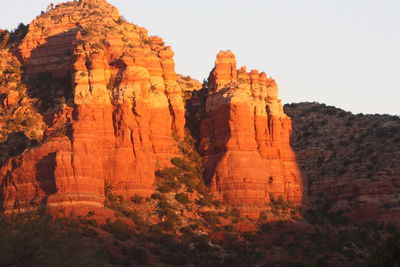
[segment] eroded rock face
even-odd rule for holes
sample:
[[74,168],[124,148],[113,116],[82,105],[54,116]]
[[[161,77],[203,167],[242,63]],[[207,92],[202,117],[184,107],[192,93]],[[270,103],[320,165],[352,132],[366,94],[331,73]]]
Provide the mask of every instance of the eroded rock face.
[[[302,185],[294,154],[290,146],[291,121],[283,112],[274,80],[257,71],[247,72],[245,68],[237,70],[234,55],[230,52],[218,53],[216,65],[209,78],[209,92],[205,98],[203,85],[189,77],[178,76],[174,71],[173,51],[158,37],[149,37],[146,29],[129,23],[119,16],[118,10],[103,0],[81,0],[54,6],[30,23],[27,32],[21,27],[21,40],[14,41],[12,48],[2,48],[1,53],[13,62],[19,87],[8,81],[1,84],[1,106],[8,112],[14,107],[19,109],[27,103],[21,114],[30,114],[36,127],[23,127],[23,134],[7,142],[7,148],[17,142],[27,143],[12,154],[0,158],[0,172],[1,182],[0,201],[5,211],[24,211],[42,205],[65,208],[89,206],[102,208],[105,184],[110,184],[115,194],[130,198],[136,195],[149,196],[154,192],[155,171],[170,165],[171,159],[179,155],[177,143],[185,137],[185,102],[190,102],[198,120],[203,110],[207,116],[193,135],[200,138],[200,150],[204,156],[205,176],[215,196],[227,204],[239,207],[248,214],[256,216],[271,200],[280,198],[299,204],[302,200]],[[7,122],[0,121],[2,129],[7,129]],[[1,69],[7,69],[10,64],[2,62]],[[9,133],[5,131],[1,136],[3,142]]]
[[[174,68],[173,53],[169,47],[165,46],[161,38],[147,36],[147,30],[127,22],[119,16],[118,10],[103,0],[88,0],[57,5],[31,23],[27,34],[15,51],[24,67],[24,76],[32,95],[45,102],[41,111],[46,120],[47,126],[41,146],[29,149],[8,161],[0,170],[2,181],[1,202],[5,210],[25,210],[47,202],[49,206],[71,206],[90,205],[99,207],[103,205],[105,181],[112,185],[116,194],[129,197],[136,195],[149,196],[154,190],[155,170],[169,165],[171,158],[178,154],[176,140],[184,136],[185,114],[181,87],[179,86]],[[10,92],[5,104],[11,104],[15,99]]]
[[266,209],[271,200],[281,198],[301,205],[302,199],[302,183],[295,155],[290,145],[291,125],[291,120],[283,111],[281,101],[277,98],[278,94],[277,86],[274,80],[255,70],[249,72],[243,67],[237,71],[235,56],[231,51],[222,51],[217,56],[215,67],[210,74],[208,86],[209,90],[205,106],[206,118],[201,122],[200,137],[201,141],[200,150],[204,157],[205,177],[208,182],[214,195],[221,200],[228,204],[239,207],[250,216],[257,216],[261,210]]

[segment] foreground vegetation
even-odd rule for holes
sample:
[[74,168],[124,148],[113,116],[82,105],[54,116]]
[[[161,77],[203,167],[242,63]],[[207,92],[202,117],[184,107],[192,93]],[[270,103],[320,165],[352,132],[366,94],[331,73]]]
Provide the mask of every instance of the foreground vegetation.
[[215,229],[208,233],[196,234],[196,227],[186,227],[178,233],[165,230],[161,225],[148,223],[138,224],[139,218],[131,215],[108,220],[101,226],[91,219],[92,213],[76,219],[54,219],[47,215],[35,213],[0,218],[0,266],[153,266],[160,263],[170,266],[179,266],[189,264],[197,266],[266,266],[355,266],[361,264],[367,266],[400,266],[400,249],[399,234],[392,235],[379,247],[379,238],[376,234],[387,232],[388,228],[376,229],[372,226],[360,225],[345,226],[326,223],[311,227],[305,223],[282,222],[260,224],[257,231],[237,232],[234,224],[229,224],[220,229]]
[[399,262],[399,235],[390,236],[398,230],[395,226],[388,224],[365,224],[351,221],[339,213],[331,212],[324,206],[304,211],[278,198],[271,203],[271,210],[262,215],[258,221],[243,217],[238,210],[226,207],[218,201],[213,200],[201,178],[202,171],[199,156],[194,149],[194,142],[190,137],[182,142],[178,142],[182,157],[172,159],[172,167],[157,171],[157,190],[151,197],[145,198],[138,196],[128,199],[115,195],[109,183],[105,185],[105,206],[114,212],[114,216],[99,223],[98,216],[95,211],[90,211],[84,216],[79,216],[73,219],[61,218],[52,218],[44,211],[28,214],[2,217],[0,221],[0,265],[9,266],[151,266],[162,264],[166,266],[181,266],[185,265],[206,266],[352,266],[360,265],[375,266],[396,266]]
[[109,182],[105,184],[105,206],[115,214],[105,220],[97,220],[101,215],[93,211],[73,219],[61,219],[53,218],[46,212],[5,217],[1,218],[0,237],[0,265],[9,266],[152,266],[156,265],[175,266],[191,265],[198,266],[376,266],[398,266],[400,257],[397,230],[395,225],[382,223],[363,223],[351,220],[341,212],[331,211],[329,202],[314,203],[311,209],[303,210],[280,198],[274,199],[270,205],[270,210],[263,213],[258,221],[242,216],[237,209],[227,207],[212,198],[202,178],[201,159],[195,148],[195,140],[188,136],[185,140],[177,140],[181,156],[171,160],[171,167],[157,171],[156,193],[147,198],[135,196],[129,200],[115,194]]

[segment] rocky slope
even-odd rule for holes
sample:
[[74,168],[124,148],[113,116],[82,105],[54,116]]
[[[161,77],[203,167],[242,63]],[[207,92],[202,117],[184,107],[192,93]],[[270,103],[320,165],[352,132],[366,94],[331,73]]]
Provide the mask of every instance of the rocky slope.
[[400,170],[399,166],[400,150],[400,117],[385,115],[366,115],[360,114],[354,115],[337,108],[315,103],[300,103],[285,106],[285,112],[292,117],[294,129],[292,143],[298,158],[303,177],[307,180],[309,197],[314,206],[323,207],[327,211],[335,211],[345,214],[351,218],[358,220],[392,223],[400,224]]

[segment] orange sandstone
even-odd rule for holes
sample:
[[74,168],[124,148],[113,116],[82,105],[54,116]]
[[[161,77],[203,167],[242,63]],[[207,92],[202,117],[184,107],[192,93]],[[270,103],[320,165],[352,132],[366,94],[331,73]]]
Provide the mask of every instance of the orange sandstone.
[[201,122],[201,142],[200,149],[204,157],[205,177],[210,184],[213,194],[219,199],[230,205],[241,208],[244,213],[253,216],[257,216],[261,210],[266,209],[271,200],[281,197],[285,200],[300,205],[302,201],[302,181],[294,152],[290,145],[291,125],[291,120],[283,111],[281,101],[277,98],[278,89],[274,80],[267,78],[265,73],[260,73],[255,70],[247,73],[246,68],[236,69],[236,59],[231,51],[222,51],[217,56],[215,67],[210,74],[209,81],[209,90],[205,109],[207,114],[205,119]]
[[[45,143],[39,147],[29,149],[18,156],[10,159],[0,170],[0,176],[2,180],[1,201],[5,210],[27,210],[43,203],[53,207],[89,206],[103,207],[105,182],[112,184],[116,194],[129,198],[136,195],[149,196],[154,192],[155,170],[169,165],[170,159],[178,155],[176,139],[184,136],[184,106],[181,89],[174,69],[173,52],[159,37],[148,38],[146,30],[127,22],[119,16],[118,10],[103,0],[88,0],[61,4],[30,23],[28,32],[16,51],[24,66],[26,78],[31,81],[45,76],[53,82],[70,81],[70,87],[62,88],[67,103],[59,109],[49,108],[44,114],[48,121]],[[61,127],[67,128],[66,137],[53,137]],[[11,94],[6,103],[15,102]],[[49,91],[49,95],[58,93]]]

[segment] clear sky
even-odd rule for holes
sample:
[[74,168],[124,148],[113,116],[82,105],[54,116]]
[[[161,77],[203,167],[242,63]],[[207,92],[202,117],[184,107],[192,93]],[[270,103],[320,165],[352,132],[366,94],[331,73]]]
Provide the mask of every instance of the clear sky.
[[[238,66],[245,65],[250,69],[258,69],[275,78],[280,86],[280,97],[286,103],[306,101],[315,101],[334,106],[357,113],[386,113],[400,115],[400,0],[227,0],[139,0],[108,0],[119,9],[122,15],[131,22],[147,28],[151,34],[161,36],[175,51],[176,72],[202,80],[208,76],[218,51],[230,49],[237,55]],[[56,0],[3,0],[0,12],[0,28],[14,29],[20,22],[28,23],[51,3],[64,2]]]

